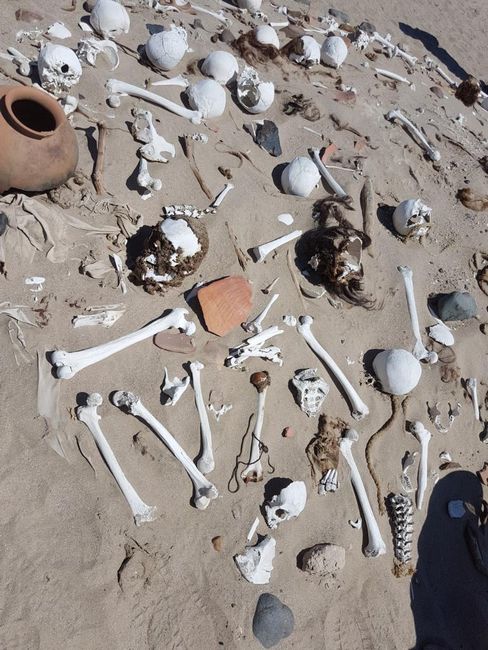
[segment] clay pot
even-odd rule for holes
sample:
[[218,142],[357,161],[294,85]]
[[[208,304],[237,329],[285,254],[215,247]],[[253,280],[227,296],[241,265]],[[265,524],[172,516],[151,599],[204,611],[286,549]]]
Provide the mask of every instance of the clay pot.
[[0,85],[0,193],[4,192],[12,188],[25,191],[45,191],[62,185],[73,173],[78,161],[78,146],[75,133],[58,103],[44,92],[30,87]]

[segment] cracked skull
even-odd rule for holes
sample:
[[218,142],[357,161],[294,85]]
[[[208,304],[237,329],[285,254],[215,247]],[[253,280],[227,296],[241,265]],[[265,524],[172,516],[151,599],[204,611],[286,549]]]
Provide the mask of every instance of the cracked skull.
[[69,91],[72,87],[78,83],[82,74],[82,66],[77,56],[74,51],[64,46],[51,43],[47,43],[41,48],[38,59],[38,71],[42,86],[46,90],[54,94],[58,94]]

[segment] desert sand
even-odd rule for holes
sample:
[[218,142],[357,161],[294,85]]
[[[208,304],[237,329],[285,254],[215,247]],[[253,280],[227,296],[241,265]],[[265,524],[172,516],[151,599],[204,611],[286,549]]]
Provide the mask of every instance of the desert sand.
[[[97,147],[96,121],[103,118],[109,127],[103,181],[113,203],[130,206],[150,226],[160,221],[163,205],[187,203],[204,209],[208,204],[177,141],[184,133],[207,133],[208,143],[195,143],[195,157],[207,185],[216,196],[226,181],[217,168],[230,169],[235,187],[216,213],[205,216],[210,249],[197,273],[162,295],[149,295],[126,279],[128,293],[122,294],[113,273],[98,281],[78,271],[88,255],[109,264],[109,252],[126,253],[104,237],[66,229],[64,260],[54,263],[16,232],[6,239],[6,275],[0,277],[0,300],[21,307],[36,326],[19,323],[20,333],[9,315],[0,314],[2,446],[0,479],[1,529],[0,647],[7,649],[40,650],[260,648],[252,632],[252,619],[259,594],[270,591],[294,611],[295,629],[278,647],[305,650],[404,650],[415,648],[487,649],[487,579],[475,570],[463,539],[464,520],[450,520],[445,512],[448,499],[459,498],[479,506],[483,488],[473,473],[481,469],[487,453],[461,378],[478,378],[482,419],[486,418],[486,337],[479,328],[486,318],[487,298],[480,290],[469,260],[486,246],[486,213],[468,210],[455,197],[463,186],[486,194],[486,174],[477,160],[486,154],[488,112],[463,106],[440,76],[420,65],[426,54],[459,83],[468,73],[485,79],[488,6],[480,0],[429,2],[342,1],[338,8],[348,13],[353,26],[366,19],[420,60],[410,75],[402,60],[379,53],[374,63],[353,48],[338,73],[321,65],[304,70],[290,62],[259,64],[260,75],[276,84],[276,100],[264,116],[278,125],[283,153],[276,159],[257,146],[242,125],[251,121],[228,92],[224,116],[196,126],[169,112],[127,96],[116,109],[106,105],[105,81],[112,77],[142,86],[160,76],[138,60],[137,48],[145,43],[153,26],[167,26],[174,20],[186,25],[192,50],[168,76],[186,73],[188,65],[216,48],[233,50],[227,45],[209,40],[222,26],[210,16],[132,9],[130,32],[117,39],[133,51],[119,49],[121,66],[112,73],[107,65],[84,66],[81,82],[73,89],[86,113],[71,116],[81,150],[78,171],[87,177],[81,191],[64,189],[65,208],[50,202],[46,194],[35,196],[51,211],[76,217],[96,226],[116,225],[113,211],[91,210],[96,199],[90,179]],[[313,228],[312,203],[330,194],[321,182],[308,199],[286,196],[275,182],[277,167],[312,148],[334,143],[342,166],[355,154],[355,134],[335,130],[329,113],[335,113],[370,139],[372,146],[361,149],[363,172],[332,170],[353,199],[354,210],[346,214],[356,228],[363,228],[359,197],[365,174],[371,177],[382,216],[373,223],[373,257],[363,257],[365,286],[378,300],[374,310],[299,295],[287,265],[287,245],[258,265],[248,256],[244,271],[239,265],[226,222],[243,252],[292,230]],[[380,516],[364,453],[367,441],[391,415],[390,398],[371,384],[367,352],[390,347],[414,348],[399,263],[412,267],[422,337],[433,320],[426,303],[431,292],[469,291],[477,301],[479,318],[453,324],[454,347],[441,353],[444,363],[426,366],[399,419],[376,443],[373,454],[384,495],[403,490],[400,482],[404,452],[419,451],[418,441],[404,428],[405,420],[420,420],[432,432],[425,506],[414,514],[414,577],[394,577],[392,539],[388,516]],[[307,418],[297,405],[288,384],[297,369],[315,367],[331,387],[321,410],[356,427],[360,437],[353,450],[388,552],[377,558],[364,557],[365,533],[347,523],[362,516],[342,458],[339,491],[319,497],[304,449],[317,431],[317,418]],[[207,332],[183,295],[197,282],[208,282],[229,274],[244,275],[253,285],[253,317],[267,304],[262,290],[276,277],[278,298],[265,322],[285,330],[276,340],[283,353],[283,366],[252,358],[243,371],[223,367],[226,351],[245,339],[239,327],[221,339]],[[200,448],[199,420],[191,387],[174,407],[160,405],[164,366],[171,376],[185,377],[188,361],[199,358],[207,365],[202,375],[204,397],[213,389],[233,408],[217,423],[210,412],[216,467],[210,477],[221,494],[202,512],[192,507],[192,485],[180,464],[146,425],[110,404],[114,390],[133,390],[194,459]],[[49,382],[59,396],[57,419],[38,414],[38,364],[46,370],[45,351],[82,349],[125,335],[175,307],[186,307],[197,327],[193,357],[157,349],[149,339],[84,370],[71,379]],[[248,530],[257,515],[259,535],[269,533],[260,510],[268,482],[278,478],[306,481],[308,504],[298,518],[271,532],[278,543],[270,584],[257,586],[243,580],[232,559],[244,550]],[[158,519],[136,528],[128,506],[85,425],[76,419],[75,408],[93,391],[102,394],[101,427],[128,477],[146,502],[157,507]],[[152,110],[157,130],[177,148],[168,165],[150,164],[152,175],[162,179],[162,190],[143,202],[135,182],[138,146],[127,128],[134,105]],[[34,27],[15,20],[18,7],[42,13],[42,28],[62,19],[73,35],[62,44],[75,48],[83,34],[77,23],[86,13],[80,2],[68,13],[69,0],[5,2],[0,3],[1,51],[12,45],[34,60],[39,52],[28,40],[16,44],[16,32]],[[271,374],[262,440],[270,452],[263,482],[237,486],[232,474],[257,397],[249,376],[260,369]],[[283,315],[313,315],[315,335],[354,384],[371,413],[361,422],[353,422],[347,403],[332,378],[295,329],[282,324]],[[432,209],[432,229],[422,241],[403,241],[391,230],[391,209],[404,199],[419,197]],[[346,547],[346,567],[332,579],[317,578],[298,569],[300,551],[323,541]],[[387,121],[384,114],[398,106],[423,127],[442,155],[436,169],[404,129]],[[110,330],[97,327],[74,329],[70,321],[88,306],[125,304],[125,313]],[[284,92],[310,97],[321,112],[316,122],[282,113]],[[428,418],[426,403],[461,404],[461,413],[447,433],[438,432]],[[409,77],[416,89],[376,78],[374,65]],[[336,77],[358,91],[354,105],[335,101]],[[289,8],[315,16],[327,14],[328,5],[288,2]],[[254,21],[230,14],[234,36],[248,30]],[[439,453],[447,450],[462,469],[441,471]],[[42,290],[34,294],[23,281],[30,276],[46,277]],[[18,77],[13,64],[0,60],[6,84]],[[180,103],[180,88],[154,88],[155,92]],[[459,369],[458,378],[446,383],[440,377],[446,364]],[[207,341],[219,341],[215,358],[200,355]],[[293,214],[294,225],[284,226],[276,217],[284,211]],[[3,201],[0,209],[11,215],[23,210]],[[250,435],[244,441],[241,461],[247,461]],[[216,552],[210,540],[222,535],[222,549]],[[287,425],[296,431],[292,439],[280,436]],[[202,77],[197,70],[187,73],[190,81]],[[443,97],[430,92],[432,85],[442,88]],[[416,487],[417,463],[409,475]],[[228,151],[245,152],[242,162]],[[271,12],[269,0],[264,1],[262,11]]]

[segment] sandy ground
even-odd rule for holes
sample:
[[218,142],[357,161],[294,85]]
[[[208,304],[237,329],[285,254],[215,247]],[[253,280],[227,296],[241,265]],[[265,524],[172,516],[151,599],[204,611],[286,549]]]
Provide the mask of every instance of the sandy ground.
[[[477,300],[480,318],[455,326],[455,362],[462,376],[486,381],[486,339],[478,327],[485,318],[487,301],[468,266],[474,252],[483,249],[487,228],[484,214],[466,210],[454,196],[467,179],[475,190],[486,191],[486,176],[476,160],[486,152],[487,116],[480,108],[475,114],[453,97],[439,76],[419,68],[414,72],[415,92],[403,85],[393,88],[376,79],[363,54],[351,51],[340,76],[359,91],[354,107],[334,102],[334,79],[321,66],[306,73],[290,64],[261,66],[262,76],[276,82],[277,99],[265,116],[278,124],[284,154],[277,160],[258,148],[241,126],[250,120],[229,96],[224,117],[197,128],[164,110],[152,107],[159,131],[177,147],[177,157],[165,166],[152,164],[151,171],[163,180],[163,190],[144,203],[133,182],[137,147],[126,126],[137,100],[125,97],[118,109],[107,108],[104,82],[111,76],[141,85],[155,74],[124,53],[118,71],[86,67],[78,90],[82,103],[110,124],[104,182],[118,203],[131,205],[149,226],[158,222],[162,205],[181,202],[208,205],[182,153],[177,136],[198,130],[208,134],[209,143],[196,145],[196,159],[209,186],[216,195],[225,182],[217,167],[231,168],[235,187],[217,214],[206,217],[211,247],[197,274],[163,296],[150,296],[131,284],[125,297],[111,282],[104,285],[79,273],[79,265],[91,249],[97,258],[108,261],[109,246],[103,237],[86,236],[70,244],[66,261],[54,265],[39,251],[24,259],[14,247],[7,247],[7,277],[0,278],[0,296],[35,318],[36,302],[47,296],[48,323],[43,327],[21,326],[27,348],[16,358],[9,334],[9,317],[0,315],[2,462],[0,473],[1,537],[0,646],[7,649],[41,650],[259,648],[250,627],[258,595],[269,590],[294,610],[295,630],[279,647],[309,650],[370,649],[404,650],[436,641],[442,648],[487,648],[487,583],[474,572],[463,541],[463,523],[449,521],[444,511],[447,498],[481,499],[480,485],[470,472],[478,471],[486,456],[472,410],[460,382],[440,382],[441,364],[424,368],[422,378],[406,407],[406,419],[421,419],[432,431],[427,498],[435,490],[429,507],[415,514],[415,560],[420,556],[419,571],[414,580],[394,578],[389,520],[379,515],[364,457],[365,442],[390,416],[390,399],[370,385],[362,360],[369,350],[413,345],[398,263],[412,266],[421,328],[433,323],[425,300],[431,292],[470,290]],[[221,495],[202,513],[191,506],[191,484],[177,461],[145,425],[110,405],[109,394],[118,388],[136,392],[194,458],[199,451],[199,421],[191,389],[173,409],[159,404],[163,367],[181,378],[187,356],[160,351],[148,340],[61,383],[59,432],[66,458],[52,449],[48,425],[37,409],[37,355],[56,348],[76,350],[118,337],[151,321],[168,308],[186,306],[183,293],[195,283],[241,272],[224,222],[228,221],[242,250],[289,232],[275,217],[282,212],[293,213],[296,228],[312,228],[311,204],[327,194],[322,184],[308,200],[283,195],[272,179],[275,168],[323,142],[310,128],[337,144],[344,163],[353,154],[354,134],[335,131],[328,115],[334,111],[370,138],[377,148],[365,150],[364,171],[372,177],[378,201],[388,206],[418,195],[434,210],[432,231],[423,243],[401,242],[380,219],[374,224],[374,259],[364,257],[366,285],[384,306],[373,311],[299,298],[288,269],[284,249],[261,265],[249,261],[245,273],[254,286],[254,314],[267,302],[261,290],[277,276],[280,297],[266,323],[280,324],[282,314],[312,314],[318,338],[346,372],[371,410],[368,418],[356,425],[361,438],[353,450],[387,546],[387,555],[373,559],[362,556],[363,535],[348,524],[360,512],[343,465],[340,492],[319,498],[304,450],[318,426],[296,406],[288,384],[296,369],[316,366],[327,381],[329,375],[293,328],[285,327],[279,342],[285,360],[282,368],[254,359],[243,373],[209,361],[202,377],[204,393],[216,388],[234,408],[213,428],[216,468],[211,476]],[[463,69],[483,79],[488,6],[479,2],[344,2],[338,7],[350,13],[353,24],[366,19],[421,58],[427,53],[455,78],[463,78]],[[267,533],[260,511],[265,485],[273,478],[304,480],[308,489],[308,504],[300,517],[276,530],[277,552],[270,584],[260,587],[244,582],[231,559],[243,550],[248,529],[256,516],[260,516],[259,534]],[[74,407],[91,391],[102,393],[101,425],[125,471],[145,501],[158,507],[159,519],[136,528],[127,505],[100,456],[87,428],[74,418]],[[256,397],[248,375],[263,368],[271,374],[264,434],[274,472],[267,471],[263,483],[239,487],[229,482]],[[400,490],[401,458],[419,445],[400,423],[377,443],[374,454],[384,493]],[[336,580],[324,581],[297,569],[299,551],[320,542],[332,542],[346,547],[346,567]],[[425,129],[442,154],[438,172],[401,128],[387,123],[383,114],[400,105]],[[96,328],[72,329],[71,320],[85,306],[124,303],[127,311],[111,330]],[[65,43],[74,47],[81,33],[76,23],[85,11],[64,12],[68,2],[50,0],[42,5],[25,0],[21,7],[41,11],[45,24],[62,19],[75,35]],[[281,93],[286,90],[313,98],[323,117],[315,123],[283,115]],[[79,113],[73,119],[80,146],[79,170],[90,176],[97,128]],[[131,31],[121,40],[134,50],[147,39],[149,25],[168,25],[171,20],[146,9],[133,13]],[[205,29],[188,27],[192,50],[174,73],[218,46],[209,42],[217,26],[212,18],[199,17]],[[462,403],[461,415],[447,434],[438,433],[428,421],[426,402]],[[30,27],[15,21],[16,1],[1,2],[1,49],[14,44],[16,31]],[[340,170],[336,176],[352,195],[357,209],[347,215],[357,228],[362,224],[358,198],[363,178]],[[351,422],[348,406],[332,380],[324,412]],[[112,214],[90,215],[76,203],[66,212],[94,224],[115,224]],[[450,474],[438,471],[438,454],[446,449],[465,471]],[[32,294],[23,279],[36,274],[47,278],[42,293]],[[379,55],[376,65],[405,75],[403,62]],[[193,313],[198,350],[212,339]],[[244,333],[238,329],[223,338],[224,348],[241,342]],[[252,161],[240,163],[226,150],[246,151]],[[447,97],[439,100],[428,88],[441,84]],[[210,540],[221,534],[224,548],[216,553]],[[179,102],[178,88],[157,91]],[[473,155],[449,143],[444,133],[461,142]],[[295,438],[281,438],[284,426],[295,428]],[[25,42],[17,47],[33,57],[36,51]],[[452,121],[461,112],[465,117],[464,128]],[[479,386],[483,417],[485,385]],[[179,14],[187,26],[193,17]],[[247,27],[234,22],[234,33]],[[328,90],[310,85],[319,80]]]

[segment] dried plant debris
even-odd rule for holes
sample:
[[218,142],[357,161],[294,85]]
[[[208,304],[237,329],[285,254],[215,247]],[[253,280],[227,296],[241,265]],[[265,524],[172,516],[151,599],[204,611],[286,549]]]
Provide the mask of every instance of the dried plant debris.
[[149,228],[149,233],[142,245],[142,250],[135,260],[130,278],[136,284],[143,285],[145,290],[151,294],[164,292],[165,288],[169,286],[179,286],[186,277],[194,273],[199,267],[208,250],[208,236],[205,225],[200,220],[181,218],[165,218],[157,225]]
[[470,75],[467,79],[460,83],[456,90],[455,97],[461,101],[466,106],[473,106],[477,102],[480,97],[481,90],[479,81]]
[[349,221],[344,217],[340,207],[326,201],[320,201],[315,204],[315,217],[317,224],[316,228],[305,233],[300,240],[299,251],[308,262],[309,266],[315,271],[322,284],[329,291],[350,304],[362,306],[369,309],[374,307],[374,299],[364,294],[362,256],[363,246],[370,243],[370,239],[361,231],[355,229]]
[[488,195],[483,195],[477,194],[469,187],[458,190],[456,196],[466,208],[475,211],[484,211],[488,210]]
[[390,494],[387,499],[388,503],[388,510],[392,527],[394,554],[395,558],[393,573],[397,577],[413,575],[412,556],[413,518],[413,506],[412,501],[408,496],[401,494]]
[[470,266],[476,271],[476,278],[479,287],[482,292],[486,295],[488,295],[488,254],[480,251],[473,255]]
[[488,577],[488,529],[487,525],[488,519],[488,504],[483,500],[481,513],[474,520],[470,517],[467,522],[465,530],[465,537],[468,548],[475,566],[479,572]]
[[319,109],[311,99],[305,98],[303,94],[297,94],[291,95],[285,92],[283,95],[283,111],[285,115],[293,115],[300,114],[305,119],[312,122],[319,120],[321,116]]
[[340,454],[339,443],[341,437],[344,430],[348,428],[347,424],[342,420],[338,418],[334,418],[321,414],[318,423],[318,432],[312,439],[307,446],[306,451],[307,457],[311,467],[311,474],[313,479],[318,485],[318,494],[324,494],[338,489],[338,470]]

